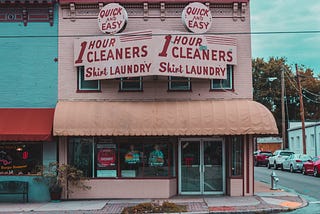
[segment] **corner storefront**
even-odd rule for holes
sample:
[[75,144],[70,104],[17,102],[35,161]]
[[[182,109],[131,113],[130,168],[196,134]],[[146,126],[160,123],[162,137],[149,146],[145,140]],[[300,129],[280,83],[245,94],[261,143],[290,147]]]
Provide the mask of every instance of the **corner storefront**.
[[225,101],[132,102],[120,102],[60,101],[56,108],[56,114],[54,122],[54,135],[60,136],[60,161],[65,161],[83,170],[88,178],[92,178],[88,182],[92,189],[88,191],[81,192],[77,191],[68,196],[72,198],[167,198],[180,194],[216,194],[239,195],[253,194],[252,154],[253,150],[252,135],[273,133],[277,131],[272,114],[262,105],[253,101],[243,100],[229,100]]
[[88,178],[88,183],[92,188],[86,191],[76,190],[64,196],[69,199],[92,198],[167,198],[177,195],[219,195],[242,196],[253,195],[253,135],[278,134],[273,116],[263,105],[252,101],[252,86],[250,40],[250,34],[229,34],[234,31],[250,32],[249,0],[231,1],[213,0],[207,3],[183,1],[147,2],[121,2],[117,4],[106,1],[97,2],[89,1],[74,1],[62,0],[59,6],[59,98],[54,119],[53,134],[59,138],[59,163],[69,163],[83,170]]

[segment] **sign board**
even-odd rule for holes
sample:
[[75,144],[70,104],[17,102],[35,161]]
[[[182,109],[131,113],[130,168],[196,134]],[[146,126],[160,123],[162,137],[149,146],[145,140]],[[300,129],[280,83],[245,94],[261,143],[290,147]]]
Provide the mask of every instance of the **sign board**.
[[110,79],[125,77],[132,77],[154,75],[175,76],[196,78],[219,79],[226,79],[227,75],[227,64],[237,65],[237,48],[236,39],[222,36],[187,34],[177,32],[146,30],[144,31],[134,32],[112,36],[84,37],[74,40],[74,66],[84,66],[85,76],[85,80]]
[[185,26],[190,32],[197,33],[203,33],[207,32],[210,28],[212,23],[212,17],[211,12],[209,8],[203,4],[198,2],[193,2],[195,3],[191,3],[185,7],[182,13],[182,20]]
[[112,34],[117,33],[123,31],[126,25],[128,20],[128,16],[126,11],[125,8],[120,5],[116,3],[111,3],[106,5],[99,11],[98,18],[98,25],[101,32],[108,34]]

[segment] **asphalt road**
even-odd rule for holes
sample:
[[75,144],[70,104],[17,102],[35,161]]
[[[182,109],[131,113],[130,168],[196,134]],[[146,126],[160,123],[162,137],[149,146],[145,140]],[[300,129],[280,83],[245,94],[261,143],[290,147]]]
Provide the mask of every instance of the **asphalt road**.
[[270,184],[271,181],[270,176],[273,170],[279,178],[278,184],[279,188],[284,189],[288,191],[292,191],[302,196],[309,203],[307,207],[290,212],[290,214],[304,214],[308,213],[313,214],[320,214],[320,177],[314,177],[310,175],[306,176],[299,173],[291,173],[287,171],[283,171],[279,170],[269,169],[266,167],[255,167],[254,172],[255,176],[255,180],[264,182]]

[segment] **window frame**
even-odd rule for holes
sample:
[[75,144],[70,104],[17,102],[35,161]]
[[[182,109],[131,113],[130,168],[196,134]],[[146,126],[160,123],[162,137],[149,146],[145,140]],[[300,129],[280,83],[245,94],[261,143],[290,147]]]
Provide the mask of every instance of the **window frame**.
[[[119,91],[122,92],[139,92],[143,91],[143,77],[139,76],[140,77],[134,77],[120,78],[119,87]],[[124,88],[123,85],[125,82],[132,82],[130,83],[135,82],[133,83],[138,82],[139,82],[139,88]],[[137,79],[135,78],[139,78],[139,80]]]
[[[230,178],[243,178],[244,176],[244,146],[245,144],[243,136],[231,136],[229,139],[229,151],[230,157],[229,155],[230,160],[229,167],[229,174]],[[239,144],[240,153],[238,157],[239,157],[239,165],[237,166],[241,167],[238,169],[236,174],[235,175],[233,168],[234,168],[234,164],[238,161],[234,159],[234,145],[237,145],[235,144]]]
[[[170,76],[168,78],[168,91],[173,92],[171,91],[177,92],[177,91],[179,92],[192,91],[192,89],[191,78],[187,77]],[[182,89],[180,88],[176,89],[172,87],[172,83],[175,82],[187,82],[183,80],[187,80],[188,86],[188,88],[186,89]],[[172,78],[179,78],[181,79],[172,80]]]
[[[86,92],[84,93],[89,92],[101,92],[101,81],[99,80],[84,80],[84,66],[80,66],[78,67],[77,68],[77,93]],[[97,81],[97,88],[82,88],[81,83],[82,85],[82,81]]]
[[[3,151],[3,156],[8,155],[11,159],[12,162],[5,165],[5,167],[12,167],[12,169],[3,169],[0,174],[0,179],[2,175],[3,176],[37,176],[39,172],[39,166],[43,165],[44,158],[43,157],[43,151],[44,147],[43,143],[33,142],[14,142],[4,141],[0,146],[1,147],[0,150]],[[21,151],[22,158],[18,159],[13,159],[16,158]],[[23,171],[28,170],[30,169],[32,169],[26,173],[23,173]],[[25,166],[27,167],[21,167],[21,170],[19,166]],[[21,171],[17,173],[15,173],[15,172],[20,170]],[[2,160],[8,160],[3,158],[2,156]],[[28,163],[34,164],[32,165],[28,165]],[[27,155],[27,158],[22,156]],[[27,152],[26,155],[22,153]],[[18,148],[22,148],[19,151]],[[38,149],[38,152],[34,151]],[[14,168],[14,166],[18,166],[18,167]],[[9,172],[4,172],[7,170]],[[37,147],[36,149],[33,147]],[[14,155],[12,151],[14,151]]]
[[[170,140],[164,143],[162,139],[150,138],[146,140],[142,140],[141,138],[129,138],[126,140],[100,137],[91,137],[73,136],[68,138],[68,146],[67,151],[68,155],[68,164],[74,165],[74,158],[82,154],[73,154],[74,147],[73,143],[81,144],[82,140],[87,141],[87,146],[90,140],[91,141],[90,145],[91,145],[92,152],[89,156],[91,161],[89,161],[92,167],[87,171],[88,179],[157,179],[161,178],[166,179],[176,178],[177,174],[176,172],[177,168],[175,157],[174,153],[176,148],[174,143],[170,142]],[[99,176],[98,173],[99,168],[97,167],[97,163],[98,153],[97,146],[98,144],[115,145],[115,158],[116,156],[115,163],[116,163],[111,170],[116,170],[115,175],[111,176]],[[124,163],[124,159],[122,155],[128,151],[127,148],[129,144],[132,144],[140,147],[143,157],[145,161],[140,162],[140,166],[139,170],[142,170],[142,176],[131,177],[129,176],[122,176],[123,170],[128,170],[122,167]],[[167,169],[167,174],[161,175],[149,175],[150,170],[157,168],[159,167],[149,166],[150,151],[146,147],[153,149],[155,144],[162,145],[161,147],[166,149],[162,150],[166,164],[160,167],[166,171]],[[72,151],[73,157],[69,156],[71,153]],[[166,143],[165,147],[162,146]],[[80,168],[82,167],[76,166]]]
[[[210,82],[210,91],[234,91],[234,65],[227,65],[227,79],[211,79]],[[225,83],[223,82],[228,80],[229,77],[229,85],[231,86],[225,87],[222,85]],[[215,81],[219,82],[218,84],[222,87],[214,87],[213,85]]]

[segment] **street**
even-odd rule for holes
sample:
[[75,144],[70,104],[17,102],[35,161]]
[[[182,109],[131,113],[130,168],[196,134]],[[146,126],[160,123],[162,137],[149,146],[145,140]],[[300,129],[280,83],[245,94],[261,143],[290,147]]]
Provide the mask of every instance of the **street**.
[[301,195],[304,199],[308,201],[309,205],[306,207],[289,213],[295,214],[310,213],[320,213],[320,177],[314,177],[310,175],[306,176],[298,172],[296,173],[291,173],[287,171],[275,170],[273,168],[269,169],[266,167],[254,167],[255,181],[261,181],[270,184],[271,181],[270,176],[273,170],[279,178],[278,186],[280,189],[284,189],[289,191],[293,191]]

